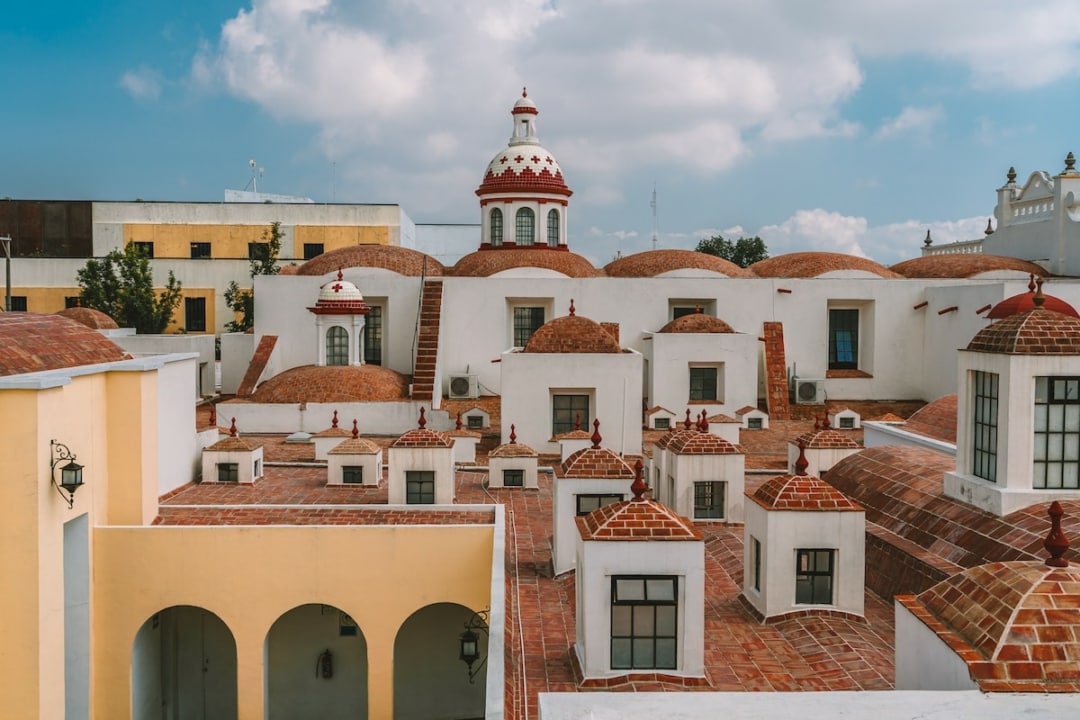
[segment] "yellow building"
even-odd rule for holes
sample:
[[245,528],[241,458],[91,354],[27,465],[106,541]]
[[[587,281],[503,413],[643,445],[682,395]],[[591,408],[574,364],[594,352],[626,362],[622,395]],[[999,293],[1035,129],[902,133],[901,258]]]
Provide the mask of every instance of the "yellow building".
[[[435,706],[455,717],[482,716],[486,707],[502,707],[502,507],[462,505],[404,513],[392,506],[326,505],[160,505],[159,498],[190,488],[201,448],[217,440],[217,428],[195,429],[193,354],[131,358],[103,335],[61,316],[0,312],[0,453],[4,469],[0,492],[0,570],[7,589],[0,594],[0,690],[6,718],[96,718],[433,717]],[[458,656],[458,635],[482,608],[490,608],[491,647],[485,670],[472,683]],[[82,483],[73,483],[77,464]]]

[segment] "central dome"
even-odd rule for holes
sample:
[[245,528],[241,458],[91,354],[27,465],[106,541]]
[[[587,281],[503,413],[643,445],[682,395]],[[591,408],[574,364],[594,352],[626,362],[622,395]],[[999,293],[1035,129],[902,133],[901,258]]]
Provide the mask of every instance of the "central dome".
[[514,132],[506,148],[495,155],[487,167],[483,180],[475,194],[482,196],[492,193],[517,192],[531,192],[552,193],[568,197],[573,193],[565,183],[560,166],[550,151],[541,146],[535,133],[535,117],[538,113],[536,106],[524,90],[522,96],[515,104],[512,111],[514,119]]

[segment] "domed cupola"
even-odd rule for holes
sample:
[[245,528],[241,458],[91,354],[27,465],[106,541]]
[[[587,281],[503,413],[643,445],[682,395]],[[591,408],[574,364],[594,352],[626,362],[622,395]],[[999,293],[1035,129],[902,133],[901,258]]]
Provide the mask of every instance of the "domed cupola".
[[316,329],[319,339],[317,364],[321,366],[358,365],[363,364],[363,332],[366,316],[370,311],[356,285],[344,279],[340,269],[335,279],[321,285],[316,303],[307,309],[315,315]]
[[568,250],[566,239],[566,212],[571,191],[566,185],[559,165],[552,154],[540,145],[536,133],[535,120],[539,110],[523,89],[522,96],[512,108],[513,132],[506,148],[495,155],[486,170],[484,178],[476,193],[480,200],[482,219],[482,240],[480,249],[535,247]]

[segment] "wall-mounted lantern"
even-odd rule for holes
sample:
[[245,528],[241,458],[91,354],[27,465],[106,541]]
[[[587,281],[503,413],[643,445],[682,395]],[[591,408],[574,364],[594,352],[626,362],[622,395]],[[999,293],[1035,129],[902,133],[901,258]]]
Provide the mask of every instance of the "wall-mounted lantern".
[[[76,457],[67,446],[55,440],[50,440],[51,449],[50,458],[51,480],[57,491],[72,509],[74,501],[73,497],[76,490],[83,485],[83,466],[75,462]],[[57,471],[59,465],[60,481],[57,480]],[[60,465],[63,461],[67,461],[65,465]]]

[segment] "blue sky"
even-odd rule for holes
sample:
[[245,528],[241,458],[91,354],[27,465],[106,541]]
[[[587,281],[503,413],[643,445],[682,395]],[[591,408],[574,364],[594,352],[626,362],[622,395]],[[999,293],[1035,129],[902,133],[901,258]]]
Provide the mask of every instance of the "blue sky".
[[489,159],[504,146],[511,130],[509,110],[524,84],[540,109],[537,134],[559,160],[573,195],[569,217],[571,247],[599,261],[652,247],[651,193],[656,186],[659,247],[691,247],[710,233],[762,235],[773,254],[809,249],[858,253],[888,264],[916,255],[928,227],[938,243],[980,236],[1010,164],[1024,180],[1034,170],[1061,171],[1065,154],[1080,148],[1080,3],[1062,0],[1026,4],[993,0],[878,0],[871,2],[780,0],[573,0],[382,0],[272,0],[165,3],[128,0],[43,1],[7,7],[0,23],[2,102],[0,106],[0,197],[220,201],[224,188],[242,188],[250,181],[249,159],[265,168],[259,190],[340,202],[398,203],[418,223],[477,223],[476,188]]

